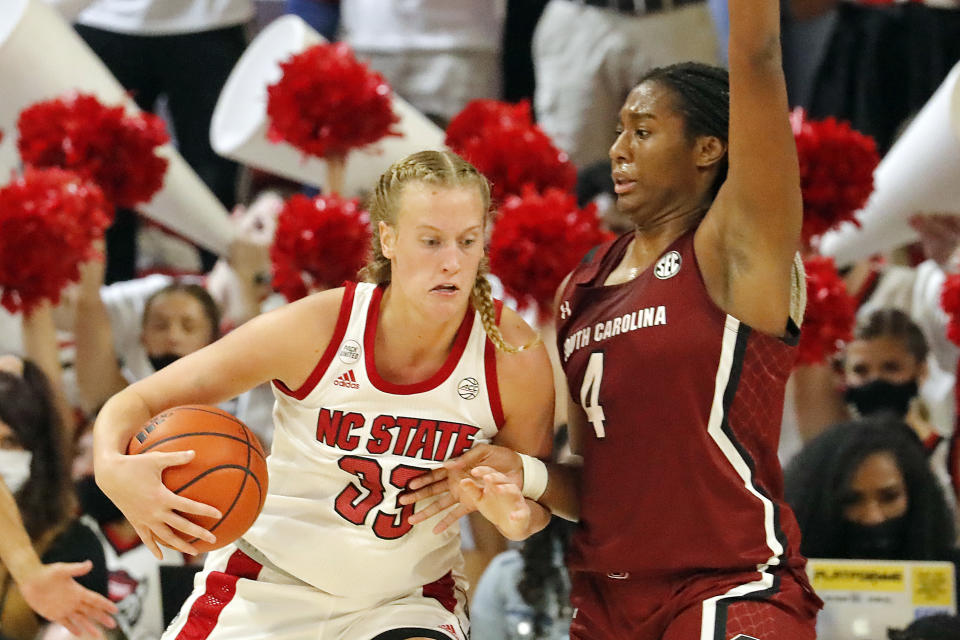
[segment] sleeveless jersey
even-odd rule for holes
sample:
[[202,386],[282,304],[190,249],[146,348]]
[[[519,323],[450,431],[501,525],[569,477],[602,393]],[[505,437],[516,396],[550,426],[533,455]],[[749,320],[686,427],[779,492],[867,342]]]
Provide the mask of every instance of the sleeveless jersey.
[[788,342],[754,331],[717,307],[709,297],[695,258],[692,232],[676,240],[652,266],[632,281],[608,287],[602,284],[622,258],[633,236],[629,233],[605,245],[575,269],[562,296],[558,312],[558,348],[572,398],[583,407],[588,419],[582,441],[581,525],[572,541],[569,562],[572,569],[610,573],[671,574],[705,570],[748,570],[777,565],[803,566],[796,520],[782,498],[782,472],[776,456],[786,380],[791,369],[796,335]]
[[303,387],[293,391],[275,379],[274,440],[268,461],[269,487],[263,511],[244,538],[281,569],[327,593],[347,597],[388,596],[404,593],[435,581],[451,571],[460,560],[460,532],[456,526],[438,535],[431,532],[440,515],[413,527],[407,520],[414,507],[398,505],[398,495],[412,478],[494,436],[503,422],[496,380],[494,347],[487,338],[478,314],[469,308],[456,336],[454,346],[445,364],[427,381],[402,386],[380,378],[375,365],[374,346],[382,288],[369,284],[347,283],[333,338]]

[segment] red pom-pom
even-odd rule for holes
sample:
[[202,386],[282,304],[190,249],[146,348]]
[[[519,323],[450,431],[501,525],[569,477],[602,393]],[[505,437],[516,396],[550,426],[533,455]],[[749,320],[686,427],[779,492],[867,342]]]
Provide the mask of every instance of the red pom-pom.
[[807,304],[797,354],[797,365],[810,365],[823,363],[842,348],[843,344],[852,340],[856,309],[855,299],[848,294],[845,283],[839,275],[832,258],[820,256],[813,256],[804,260],[807,283]]
[[470,140],[481,135],[484,130],[491,127],[510,128],[525,128],[534,126],[529,101],[525,100],[515,103],[510,103],[489,99],[476,99],[468,103],[461,112],[454,117],[449,123],[446,130],[446,145],[452,149],[460,149]]
[[949,317],[947,328],[947,337],[955,344],[960,345],[960,274],[952,274],[947,276],[942,287],[941,296],[941,306]]
[[83,180],[75,173],[58,169],[35,169],[28,166],[22,177],[16,177],[0,192],[0,303],[11,312],[29,312],[42,301],[48,300],[56,304],[64,285],[79,278],[78,264],[95,256],[92,241],[101,236],[111,222],[112,210],[101,190],[94,184]]
[[538,127],[531,122],[528,104],[522,103],[515,105],[487,100],[470,102],[450,123],[447,130],[446,144],[478,169],[490,181],[494,200],[501,203],[508,195],[520,195],[527,186],[541,192],[551,187],[563,190],[572,190],[576,183],[576,170],[566,153],[556,148],[549,137]]
[[578,263],[589,249],[609,239],[610,235],[601,230],[595,204],[591,203],[580,210],[573,195],[558,189],[548,189],[541,195],[529,187],[522,196],[509,196],[499,210],[492,235],[489,253],[492,272],[500,278],[507,293],[516,298],[521,309],[535,304],[541,320],[549,316],[555,292],[563,279]]
[[802,235],[804,243],[809,245],[811,240],[846,221],[859,225],[854,214],[865,205],[873,189],[874,183],[873,176],[880,159],[873,139],[852,129],[848,123],[831,118],[820,121],[807,120],[803,109],[796,109],[790,116],[798,153],[803,204],[803,218]]
[[315,45],[279,64],[284,74],[278,82],[268,87],[267,113],[270,121],[268,136],[273,142],[286,141],[307,154],[319,157],[342,155],[353,149],[373,143],[388,135],[401,135],[391,127],[400,121],[392,110],[391,89],[382,76],[357,60],[346,43]]
[[273,287],[291,301],[304,297],[312,291],[339,286],[343,281],[355,279],[358,271],[365,263],[369,250],[371,233],[368,213],[361,208],[358,200],[341,198],[335,194],[312,199],[300,194],[291,197],[285,204],[278,217],[275,239],[270,251],[273,268]]
[[128,115],[123,106],[105,107],[93,95],[72,94],[61,98],[35,104],[21,112],[18,124],[20,137],[17,145],[24,163],[38,167],[57,167],[74,171],[83,178],[97,184],[112,205],[132,209],[136,204],[149,202],[162,186],[168,160],[155,154],[156,148],[169,141],[162,118],[147,113]]

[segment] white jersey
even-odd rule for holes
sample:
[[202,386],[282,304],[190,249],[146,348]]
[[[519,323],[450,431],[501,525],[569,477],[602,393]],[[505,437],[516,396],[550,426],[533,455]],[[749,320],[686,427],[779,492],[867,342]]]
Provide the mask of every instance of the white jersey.
[[468,310],[446,363],[427,381],[403,386],[383,380],[377,372],[373,352],[382,288],[369,284],[347,284],[332,340],[303,387],[293,391],[277,380],[273,384],[275,399],[273,449],[268,459],[269,491],[261,516],[243,537],[271,562],[293,576],[328,593],[341,596],[386,596],[407,592],[440,579],[456,567],[460,559],[460,530],[455,526],[438,535],[431,532],[440,515],[413,527],[407,520],[414,507],[398,505],[397,496],[412,478],[464,452],[479,442],[490,442],[503,422],[495,371],[495,351],[476,312]]

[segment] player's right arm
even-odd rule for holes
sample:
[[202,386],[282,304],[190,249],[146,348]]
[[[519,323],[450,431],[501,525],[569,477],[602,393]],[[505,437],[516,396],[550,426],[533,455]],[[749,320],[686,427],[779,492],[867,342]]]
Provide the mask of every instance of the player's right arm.
[[196,553],[195,548],[176,534],[177,529],[190,537],[213,541],[212,534],[182,517],[177,512],[218,518],[220,514],[212,507],[174,494],[161,483],[163,468],[187,463],[193,456],[192,452],[154,452],[132,456],[124,455],[128,441],[149,418],[171,407],[187,404],[217,404],[269,380],[279,379],[290,388],[298,388],[307,379],[332,338],[343,293],[342,288],[319,293],[251,320],[207,347],[181,358],[154,374],[127,387],[109,399],[97,417],[94,429],[94,466],[97,483],[121,510],[154,555],[161,557],[157,542],[187,553]]

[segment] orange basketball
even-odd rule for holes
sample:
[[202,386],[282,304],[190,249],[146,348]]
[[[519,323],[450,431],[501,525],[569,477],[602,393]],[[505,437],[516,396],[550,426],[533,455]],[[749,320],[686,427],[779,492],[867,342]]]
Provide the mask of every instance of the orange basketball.
[[172,408],[152,417],[130,441],[127,448],[128,455],[156,451],[168,452],[194,450],[196,455],[188,464],[167,467],[161,476],[165,486],[175,493],[217,508],[223,514],[220,520],[188,514],[180,514],[214,533],[217,539],[213,545],[195,538],[188,541],[200,551],[207,551],[225,546],[239,538],[253,523],[261,511],[267,494],[268,480],[265,453],[257,438],[246,425],[228,413],[216,407],[203,405],[186,405]]

